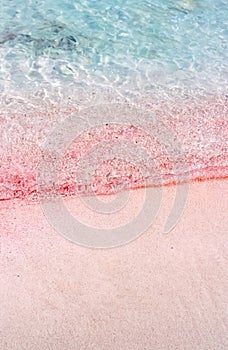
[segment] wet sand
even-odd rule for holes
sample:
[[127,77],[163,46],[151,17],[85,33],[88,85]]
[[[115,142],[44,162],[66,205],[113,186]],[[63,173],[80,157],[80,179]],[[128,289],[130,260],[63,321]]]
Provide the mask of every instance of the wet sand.
[[[228,349],[227,332],[228,311],[227,306],[227,236],[228,220],[227,215],[228,205],[227,198],[228,180],[191,183],[185,209],[176,227],[168,234],[163,234],[163,228],[174,198],[174,186],[165,187],[162,196],[162,203],[159,213],[149,229],[137,239],[130,243],[118,248],[99,250],[81,247],[63,238],[48,224],[39,204],[21,205],[21,202],[4,201],[0,203],[1,228],[0,293],[1,306],[0,319],[0,349],[9,350],[25,350],[126,349],[146,349],[150,350],[171,349],[200,350],[211,349]],[[67,201],[68,208],[76,212],[78,201],[72,199]],[[137,211],[133,200],[124,215],[132,216],[132,211]],[[139,200],[143,189],[133,191],[133,197]],[[103,224],[99,218],[93,218],[98,226]],[[120,215],[113,224],[118,225],[118,220],[123,219]],[[90,219],[85,213],[84,221]]]

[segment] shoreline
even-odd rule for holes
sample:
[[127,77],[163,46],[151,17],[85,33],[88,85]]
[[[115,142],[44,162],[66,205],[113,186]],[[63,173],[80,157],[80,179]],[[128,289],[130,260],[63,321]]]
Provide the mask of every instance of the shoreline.
[[[36,191],[27,189],[25,191],[18,194],[13,197],[5,198],[0,198],[0,203],[11,201],[19,201],[22,203],[29,204],[38,203],[41,198],[45,198],[50,201],[56,197],[62,196],[64,198],[76,198],[81,196],[85,197],[90,196],[107,196],[120,193],[126,191],[138,190],[144,188],[152,188],[163,187],[176,186],[186,184],[192,184],[200,182],[217,181],[224,181],[228,179],[228,166],[216,170],[212,169],[205,174],[205,169],[201,169],[202,175],[197,175],[193,177],[186,176],[188,180],[174,181],[176,180],[165,182],[159,183],[136,185],[135,186],[117,189],[108,188],[106,192],[97,192],[93,190],[93,186],[91,184],[91,191],[84,192],[80,191],[76,192],[68,192],[68,188],[64,185],[60,185],[58,189],[54,192],[49,189],[45,189],[46,196],[37,193]],[[200,173],[199,168],[195,173]],[[50,196],[46,194],[50,194]]]
[[[189,104],[185,101],[175,100],[175,106],[162,103],[158,104],[144,101],[144,110],[140,101],[139,107],[126,102],[116,103],[112,102],[83,109],[78,108],[66,110],[61,114],[61,110],[56,110],[40,116],[38,112],[31,117],[29,111],[25,114],[2,116],[3,126],[0,178],[0,199],[33,197],[37,195],[43,186],[43,192],[59,192],[64,195],[80,193],[84,194],[94,192],[99,194],[112,192],[113,188],[117,190],[132,188],[147,185],[161,185],[169,183],[179,183],[187,179],[192,180],[223,177],[228,176],[228,155],[226,130],[228,125],[226,117],[226,99],[214,98],[208,101],[194,101]],[[42,177],[42,187],[37,182],[37,174],[40,169],[48,174],[46,178]],[[7,128],[7,122],[13,125],[9,131],[3,127],[5,122]],[[53,175],[58,164],[58,173]],[[50,141],[50,148],[46,147]]]

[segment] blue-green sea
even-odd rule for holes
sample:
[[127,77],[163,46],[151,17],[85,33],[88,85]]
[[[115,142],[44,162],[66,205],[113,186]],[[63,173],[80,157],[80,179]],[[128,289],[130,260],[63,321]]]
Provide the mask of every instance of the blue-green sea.
[[184,91],[204,90],[205,92],[223,94],[227,93],[226,81],[227,77],[227,33],[228,6],[226,0],[128,0],[124,1],[116,0],[55,0],[0,0],[0,88],[1,96],[9,96],[15,91],[16,95],[39,96],[46,98],[57,93],[64,99],[73,92],[77,101],[77,92],[99,88],[110,89],[125,96],[134,96],[134,93],[154,93],[162,89],[173,89],[178,88]]

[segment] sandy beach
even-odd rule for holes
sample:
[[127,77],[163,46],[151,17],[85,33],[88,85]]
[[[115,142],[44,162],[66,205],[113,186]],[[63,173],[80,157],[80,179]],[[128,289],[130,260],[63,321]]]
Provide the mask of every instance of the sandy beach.
[[[0,323],[0,349],[9,350],[24,350],[127,349],[135,350],[142,349],[154,350],[169,349],[202,350],[209,349],[224,350],[228,348],[227,333],[227,229],[228,225],[227,214],[228,204],[227,199],[228,183],[226,179],[213,181],[195,182],[190,185],[187,201],[183,213],[174,229],[167,234],[163,234],[163,227],[173,202],[174,186],[164,187],[160,209],[150,228],[134,241],[121,247],[101,250],[82,247],[67,240],[57,233],[47,221],[39,204],[30,204],[24,205],[20,202],[2,201],[0,211],[1,221],[0,298],[1,302]],[[77,200],[69,199],[66,204],[71,211],[77,213]],[[104,225],[104,219],[90,218],[90,224]],[[125,212],[124,217],[136,209],[133,200]],[[133,198],[140,198],[143,189],[133,190]],[[116,216],[114,225],[118,226],[118,220],[123,220],[123,215]],[[83,220],[89,220],[87,215]]]
[[0,273],[0,350],[228,350],[228,276],[227,272],[228,190],[228,91],[227,28],[228,8],[224,0],[181,0],[77,1],[69,0],[13,1],[3,0],[0,4]]

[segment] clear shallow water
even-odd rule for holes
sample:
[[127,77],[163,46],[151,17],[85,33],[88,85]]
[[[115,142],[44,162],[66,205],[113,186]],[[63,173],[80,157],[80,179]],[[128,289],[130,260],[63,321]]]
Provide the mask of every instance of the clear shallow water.
[[0,84],[2,92],[9,93],[13,90],[22,90],[34,93],[43,91],[45,95],[52,90],[64,94],[74,88],[85,88],[89,86],[110,86],[125,95],[132,93],[137,90],[153,91],[161,87],[180,87],[184,89],[195,88],[222,93],[226,92],[227,56],[227,21],[228,15],[227,2],[222,0],[175,0],[109,1],[104,0],[74,1],[70,0],[26,1],[22,0],[12,1],[0,0]]
[[[226,1],[220,0],[194,1],[196,0],[130,1],[50,1],[10,1],[0,0],[0,67],[1,145],[1,198],[9,198],[34,191],[36,169],[39,150],[37,148],[52,130],[73,111],[98,103],[120,102],[124,104],[131,102],[138,106],[148,107],[155,115],[167,122],[168,128],[175,130],[187,155],[187,169],[191,172],[197,171],[198,176],[206,177],[205,169],[216,169],[211,174],[224,174],[227,163],[227,139],[225,133],[227,122],[227,51],[227,23],[228,13]],[[68,159],[63,176],[63,184],[69,183],[74,175],[72,159]],[[156,158],[161,159],[155,145],[150,144]],[[119,174],[122,179],[125,173],[123,166]],[[156,177],[154,173],[149,182],[153,184]],[[171,163],[167,162],[161,166],[169,167]],[[174,180],[171,175],[167,182]],[[129,131],[125,134],[129,141]],[[99,110],[95,118],[99,119]],[[134,139],[137,133],[130,136]],[[113,116],[117,112],[114,107]],[[127,172],[134,172],[128,168]],[[86,146],[82,143],[81,148]]]

